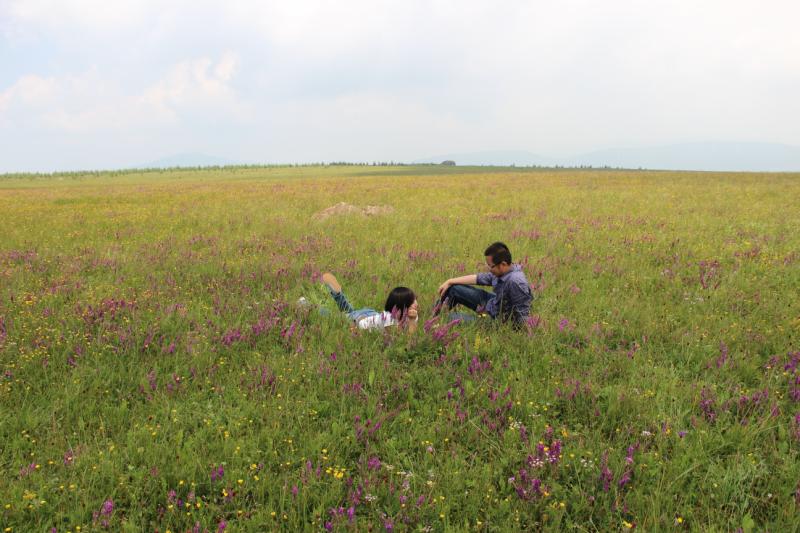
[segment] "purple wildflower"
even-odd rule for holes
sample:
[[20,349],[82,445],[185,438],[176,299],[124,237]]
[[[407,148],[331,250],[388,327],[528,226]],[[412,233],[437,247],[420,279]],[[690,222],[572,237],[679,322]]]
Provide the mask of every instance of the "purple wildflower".
[[720,286],[721,280],[719,275],[720,265],[719,261],[715,260],[713,261],[700,261],[699,264],[700,271],[699,280],[700,284],[703,289],[716,289]]
[[631,465],[634,461],[633,456],[635,452],[638,449],[639,445],[638,442],[636,445],[628,446],[625,460],[626,464]]
[[700,409],[705,419],[709,422],[715,422],[717,415],[715,408],[716,404],[713,392],[705,386],[701,391]]
[[368,468],[373,470],[377,470],[380,469],[381,465],[380,459],[376,456],[372,456],[368,461]]
[[147,376],[148,381],[151,391],[155,391],[157,388],[157,383],[156,374],[155,370],[151,369],[148,373]]
[[236,342],[241,340],[245,337],[239,329],[231,329],[226,332],[221,338],[221,342],[224,346],[229,347]]
[[524,468],[519,470],[518,476],[509,478],[509,482],[514,488],[517,495],[521,500],[528,501],[535,499],[542,495],[543,491],[541,481],[539,478],[531,478],[526,470]]
[[[790,358],[786,365],[784,365],[784,370],[790,373],[794,373],[800,363],[800,351],[792,353],[788,354]],[[772,358],[770,361],[772,362]]]
[[548,454],[548,459],[551,464],[555,464],[560,460],[561,454],[561,442],[557,440],[551,444]]
[[520,439],[527,444],[529,443],[529,440],[527,428],[522,424],[521,423],[519,429]]
[[469,365],[468,366],[468,370],[469,374],[474,375],[480,375],[486,371],[491,369],[491,361],[487,360],[482,362],[477,356],[473,356]]
[[444,325],[437,328],[432,331],[431,336],[433,340],[438,342],[445,346],[449,345],[453,341],[459,336],[459,332],[451,331],[454,326],[460,323],[463,319],[457,318]]
[[543,322],[539,314],[535,314],[530,316],[526,319],[525,324],[528,334],[532,335],[535,330],[543,326]]
[[795,439],[799,442],[800,442],[800,413],[797,413],[794,418],[793,421],[793,435]]
[[113,514],[114,508],[114,504],[112,499],[109,499],[105,501],[104,502],[101,509],[101,515],[108,516],[112,515]]
[[728,360],[728,355],[729,353],[727,345],[721,341],[720,344],[720,354],[716,361],[716,368],[720,368],[726,364]]
[[610,489],[610,485],[613,480],[613,473],[608,467],[608,452],[605,452],[602,457],[601,462],[601,469],[600,480],[603,484],[603,490],[607,493]]
[[30,463],[29,465],[24,467],[20,469],[19,473],[19,477],[22,478],[26,477],[36,470],[36,463]]

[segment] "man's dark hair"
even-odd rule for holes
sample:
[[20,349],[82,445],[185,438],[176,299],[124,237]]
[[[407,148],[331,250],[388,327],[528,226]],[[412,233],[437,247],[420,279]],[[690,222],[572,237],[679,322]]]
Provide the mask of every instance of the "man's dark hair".
[[498,264],[505,262],[510,265],[512,264],[512,257],[509,248],[503,242],[493,242],[485,251],[483,256],[491,257],[493,263]]
[[389,294],[385,306],[385,311],[390,312],[394,312],[395,308],[402,315],[404,315],[409,307],[413,304],[416,299],[414,292],[409,288],[400,286],[402,287],[395,287]]

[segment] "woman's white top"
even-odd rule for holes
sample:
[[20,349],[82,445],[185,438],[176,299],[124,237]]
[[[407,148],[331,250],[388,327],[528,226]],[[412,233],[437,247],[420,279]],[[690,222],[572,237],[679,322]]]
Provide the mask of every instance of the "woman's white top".
[[391,312],[384,311],[376,314],[365,317],[357,321],[358,328],[367,330],[384,328],[398,324],[398,321],[393,317]]

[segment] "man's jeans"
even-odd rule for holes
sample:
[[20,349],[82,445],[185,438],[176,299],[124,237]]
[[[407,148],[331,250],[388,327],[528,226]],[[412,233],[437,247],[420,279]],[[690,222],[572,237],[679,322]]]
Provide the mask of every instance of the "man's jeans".
[[[450,309],[460,304],[478,313],[484,310],[488,302],[496,297],[496,294],[468,285],[452,285],[445,293],[443,298],[437,306],[440,305],[444,308]],[[448,316],[451,320],[456,319],[467,321],[475,320],[473,316],[460,313],[452,313]]]

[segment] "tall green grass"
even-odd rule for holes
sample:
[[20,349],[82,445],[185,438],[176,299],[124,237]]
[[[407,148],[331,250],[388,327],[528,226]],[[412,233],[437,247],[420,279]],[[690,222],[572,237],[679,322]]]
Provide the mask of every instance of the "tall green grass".
[[[0,529],[12,531],[133,531],[396,530],[400,531],[619,530],[788,531],[798,529],[800,417],[800,308],[797,297],[800,275],[800,177],[796,175],[337,166],[226,169],[0,179],[0,443]],[[443,321],[408,336],[395,332],[352,332],[318,283],[320,273],[333,270],[356,306],[380,307],[391,287],[406,284],[418,293],[424,323],[441,281],[485,268],[481,251],[496,239],[507,243],[535,289],[534,318],[522,331],[485,321],[448,327]],[[313,215],[337,203],[392,206],[393,213],[373,217],[350,215],[317,220]],[[295,304],[304,295],[312,306]]]

